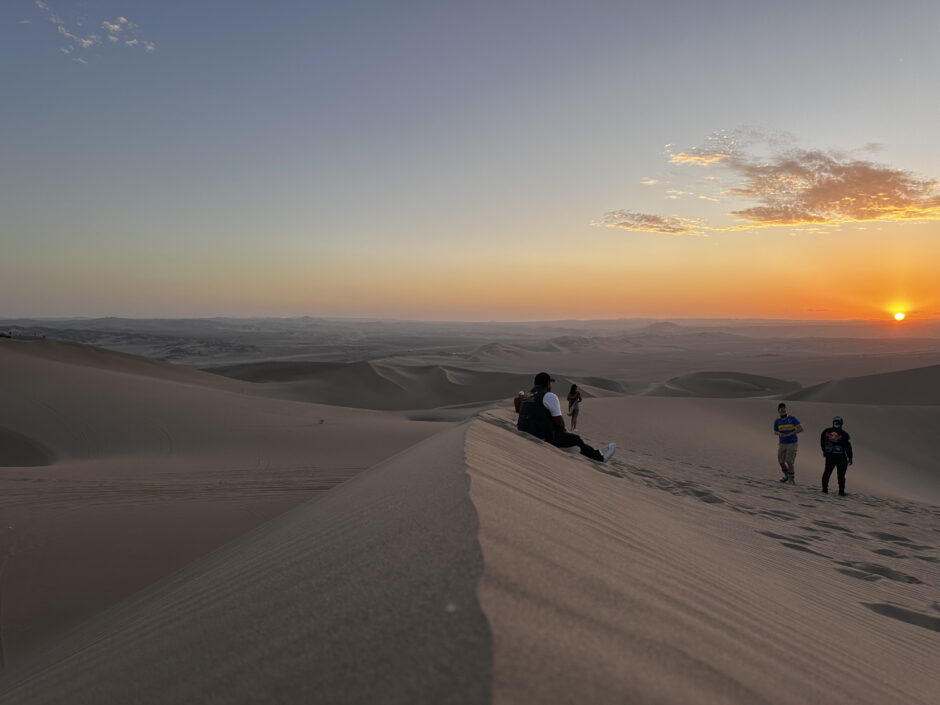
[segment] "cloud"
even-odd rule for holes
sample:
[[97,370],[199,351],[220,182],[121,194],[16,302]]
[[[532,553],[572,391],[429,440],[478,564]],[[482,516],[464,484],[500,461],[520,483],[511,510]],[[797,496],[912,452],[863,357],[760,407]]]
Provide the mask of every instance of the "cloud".
[[[808,149],[795,146],[793,137],[784,133],[763,134],[748,127],[740,130],[713,134],[705,146],[677,153],[667,151],[669,163],[719,171],[723,179],[711,175],[706,177],[727,185],[719,194],[745,200],[744,207],[728,211],[740,222],[727,226],[700,224],[698,230],[713,231],[744,230],[780,226],[809,230],[848,224],[940,220],[940,181],[833,150]],[[675,232],[660,228],[655,216],[645,216],[646,220],[628,220],[631,229],[640,230],[645,222],[653,232]],[[635,213],[628,210],[610,211],[599,224],[623,228],[612,214]],[[671,200],[688,193],[678,189],[668,189],[664,197]],[[877,143],[869,143],[860,150],[871,153],[881,148]],[[719,201],[714,196],[700,195],[699,200]],[[662,221],[672,223],[673,217]]]
[[656,179],[652,178],[645,178],[641,180],[641,183],[645,185],[655,185],[659,183],[660,182]]
[[687,220],[672,216],[661,216],[626,210],[619,210],[606,213],[603,221],[593,224],[637,231],[662,233],[680,235],[702,235],[696,221]]
[[757,200],[756,206],[730,212],[757,226],[821,224],[828,225],[874,221],[940,220],[940,185],[937,181],[918,177],[912,173],[867,161],[850,160],[837,153],[813,150],[793,149],[765,164],[740,160],[734,167],[743,184],[726,192]]
[[[112,20],[105,19],[99,26],[105,35],[81,32],[80,28],[86,25],[85,17],[75,17],[68,21],[54,11],[46,0],[34,0],[35,6],[46,19],[55,26],[58,34],[68,42],[67,46],[59,49],[65,53],[70,53],[76,49],[85,50],[98,46],[124,46],[131,47],[140,46],[148,53],[155,51],[156,45],[152,42],[137,38],[137,25],[123,16],[119,16]],[[72,59],[79,63],[88,64],[87,60]],[[103,43],[103,37],[108,40],[107,44]]]
[[693,150],[689,152],[681,152],[677,154],[671,154],[669,159],[670,163],[679,164],[686,164],[709,165],[717,163],[729,158],[732,155],[716,150]]

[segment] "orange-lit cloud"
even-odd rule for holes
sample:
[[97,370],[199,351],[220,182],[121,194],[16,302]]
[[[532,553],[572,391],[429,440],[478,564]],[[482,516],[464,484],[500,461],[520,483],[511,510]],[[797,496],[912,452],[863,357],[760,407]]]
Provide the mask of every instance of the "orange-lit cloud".
[[677,154],[671,154],[669,158],[670,163],[679,164],[692,164],[705,166],[715,164],[725,160],[731,158],[731,154],[723,152],[719,150],[696,149],[689,152],[681,152]]
[[[793,146],[791,137],[783,133],[764,136],[753,130],[743,129],[710,136],[708,146],[678,153],[667,152],[669,163],[719,169],[726,180],[730,177],[732,185],[714,196],[700,195],[699,199],[717,201],[717,196],[749,199],[753,204],[727,212],[744,222],[726,226],[712,225],[689,218],[648,215],[638,218],[632,210],[609,211],[599,225],[655,232],[678,233],[710,231],[745,230],[784,225],[804,229],[878,221],[898,222],[940,220],[940,182],[871,161],[855,159],[841,152],[804,149]],[[760,143],[770,146],[772,153],[768,156],[756,151]],[[881,146],[871,142],[862,149],[870,153]],[[671,188],[664,197],[673,198],[682,191]],[[695,229],[684,229],[682,223],[697,222]],[[621,213],[633,216],[623,219]]]
[[909,172],[865,161],[849,160],[837,154],[810,150],[793,150],[769,163],[758,164],[739,159],[733,166],[745,181],[740,188],[730,189],[726,193],[755,198],[759,205],[730,212],[758,226],[774,225],[839,224],[850,222],[928,220],[940,219],[940,189],[937,181],[921,178]]
[[702,235],[701,229],[696,221],[688,220],[672,216],[660,216],[649,214],[645,214],[627,210],[619,210],[606,213],[603,221],[595,224],[630,230],[682,235]]

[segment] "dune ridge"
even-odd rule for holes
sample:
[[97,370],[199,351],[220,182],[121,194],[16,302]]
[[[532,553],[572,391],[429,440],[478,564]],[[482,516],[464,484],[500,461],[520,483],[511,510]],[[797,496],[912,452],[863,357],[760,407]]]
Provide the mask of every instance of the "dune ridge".
[[809,387],[797,392],[787,394],[786,398],[796,400],[839,402],[862,404],[901,405],[940,405],[940,364],[894,372],[837,379]]
[[517,433],[511,412],[491,411],[418,443],[338,488],[293,510],[84,625],[61,642],[0,677],[0,693],[5,703],[54,703],[66,692],[74,703],[268,702],[659,702],[924,704],[933,703],[937,647],[935,587],[940,569],[936,546],[938,507],[856,494],[852,504],[719,467],[693,466],[623,448],[611,464],[597,464]]
[[469,481],[463,465],[464,426],[441,432],[327,494],[288,513],[88,623],[32,661],[0,677],[0,695],[4,703],[58,703],[66,692],[70,703],[314,702],[455,703],[489,703],[491,657],[489,628],[474,593],[482,566],[476,535],[477,516],[468,496]]
[[771,377],[723,371],[703,371],[675,377],[663,383],[651,385],[643,394],[650,396],[677,396],[715,398],[737,398],[770,396],[797,392],[802,386],[797,382],[781,380]]

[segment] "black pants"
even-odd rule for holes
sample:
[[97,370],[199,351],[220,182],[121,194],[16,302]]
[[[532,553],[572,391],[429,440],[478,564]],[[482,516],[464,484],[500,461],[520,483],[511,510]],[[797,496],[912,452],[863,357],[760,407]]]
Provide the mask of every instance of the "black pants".
[[845,480],[848,463],[848,458],[844,455],[825,455],[825,462],[824,473],[822,477],[822,488],[827,491],[830,477],[834,468],[837,470],[838,483],[840,492],[844,492],[845,488]]
[[555,446],[560,448],[579,447],[581,454],[595,461],[603,461],[603,457],[599,451],[588,445],[578,435],[567,432],[557,432],[551,442]]

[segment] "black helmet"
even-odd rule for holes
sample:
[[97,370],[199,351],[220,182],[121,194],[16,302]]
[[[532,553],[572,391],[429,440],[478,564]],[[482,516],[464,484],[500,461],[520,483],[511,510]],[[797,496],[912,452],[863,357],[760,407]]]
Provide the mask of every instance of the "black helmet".
[[843,424],[843,418],[840,416],[835,416],[832,421],[832,425],[835,427],[841,427]]

